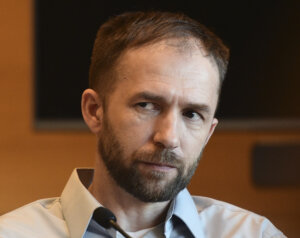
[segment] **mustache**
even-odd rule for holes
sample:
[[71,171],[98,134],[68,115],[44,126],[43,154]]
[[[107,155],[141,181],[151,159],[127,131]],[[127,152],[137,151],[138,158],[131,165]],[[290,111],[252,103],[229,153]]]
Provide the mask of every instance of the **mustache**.
[[138,152],[133,154],[134,161],[139,162],[153,163],[160,164],[164,164],[176,167],[178,167],[182,166],[182,158],[172,151],[167,149],[163,149],[165,150],[156,150],[153,152]]

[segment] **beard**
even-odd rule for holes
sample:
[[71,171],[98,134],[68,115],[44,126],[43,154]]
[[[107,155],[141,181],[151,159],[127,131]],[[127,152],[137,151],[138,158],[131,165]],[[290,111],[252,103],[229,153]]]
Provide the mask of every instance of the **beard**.
[[[130,158],[125,158],[122,146],[115,135],[113,129],[110,125],[108,120],[104,117],[103,124],[103,129],[99,138],[98,145],[98,151],[105,165],[108,172],[113,179],[120,187],[133,196],[143,202],[159,202],[168,201],[172,199],[183,189],[188,185],[198,165],[202,153],[194,160],[196,161],[186,169],[184,163],[185,159],[177,156],[173,151],[166,149],[157,149],[153,152],[144,152],[135,151]],[[165,164],[175,169],[177,173],[172,179],[169,179],[166,172],[162,171],[153,170],[145,172],[138,167],[142,163],[146,163]],[[129,162],[128,166],[125,162]]]

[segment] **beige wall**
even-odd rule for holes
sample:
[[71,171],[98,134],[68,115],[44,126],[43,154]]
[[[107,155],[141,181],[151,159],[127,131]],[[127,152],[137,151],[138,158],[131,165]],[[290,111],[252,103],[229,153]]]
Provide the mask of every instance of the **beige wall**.
[[[55,196],[59,195],[73,168],[91,166],[95,152],[95,140],[89,132],[37,131],[33,128],[33,76],[32,31],[32,0],[0,0],[0,154],[0,214],[39,198]],[[299,132],[216,132],[204,153],[204,157],[190,187],[192,193],[208,196],[227,201],[266,216],[290,237],[296,237],[300,232],[300,188],[275,188],[265,189],[257,188],[252,184],[250,176],[250,152],[254,143],[259,142],[300,140]]]

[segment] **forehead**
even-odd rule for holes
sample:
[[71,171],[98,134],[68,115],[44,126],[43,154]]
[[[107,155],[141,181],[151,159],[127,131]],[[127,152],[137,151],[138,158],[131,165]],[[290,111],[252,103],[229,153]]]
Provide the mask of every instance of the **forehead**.
[[169,93],[171,97],[174,93],[180,96],[199,98],[204,97],[216,97],[218,90],[218,69],[206,54],[199,44],[192,42],[187,42],[172,40],[168,40],[145,46],[138,48],[127,50],[119,59],[116,69],[116,74],[118,79],[115,86],[125,90],[126,86],[130,86],[130,92],[142,90],[146,88],[149,90],[154,90],[165,94]]

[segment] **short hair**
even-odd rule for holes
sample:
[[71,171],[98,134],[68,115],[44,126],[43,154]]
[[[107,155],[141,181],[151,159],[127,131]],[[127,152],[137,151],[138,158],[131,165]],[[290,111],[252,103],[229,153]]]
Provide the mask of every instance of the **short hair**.
[[112,91],[116,78],[114,74],[114,69],[120,56],[127,50],[132,48],[136,48],[169,39],[196,39],[204,49],[209,57],[211,57],[218,67],[220,82],[219,89],[220,89],[226,73],[229,57],[229,50],[216,35],[203,25],[196,21],[181,13],[159,12],[155,11],[153,12],[128,12],[111,18],[100,27],[97,33],[92,53],[89,75],[89,86],[98,92],[101,97],[105,98],[106,94]]

